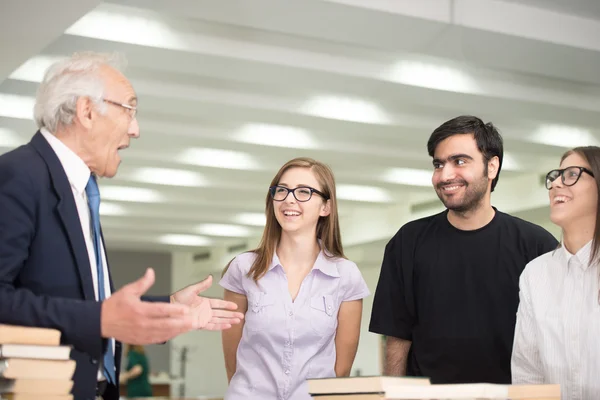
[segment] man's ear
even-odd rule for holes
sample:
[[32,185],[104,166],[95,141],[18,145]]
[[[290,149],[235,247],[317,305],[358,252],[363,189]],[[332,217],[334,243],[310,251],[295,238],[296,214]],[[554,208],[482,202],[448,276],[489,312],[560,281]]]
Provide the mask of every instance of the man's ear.
[[488,162],[488,179],[492,180],[496,178],[498,174],[499,170],[499,160],[498,156],[493,156]]
[[320,216],[325,217],[330,215],[331,211],[331,200],[327,200],[323,205],[320,212]]
[[78,97],[76,104],[76,113],[75,118],[81,125],[87,129],[91,129],[93,124],[92,121],[96,113],[97,113],[93,104],[89,97]]

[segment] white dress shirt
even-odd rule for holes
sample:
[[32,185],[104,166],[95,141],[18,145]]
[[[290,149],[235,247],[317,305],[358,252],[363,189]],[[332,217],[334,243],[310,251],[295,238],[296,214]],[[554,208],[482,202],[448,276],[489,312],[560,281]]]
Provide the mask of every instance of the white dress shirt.
[[520,304],[518,309],[514,343],[511,363],[513,384],[544,383],[561,385],[561,399],[566,400],[600,400],[600,321],[599,272],[598,261],[590,265],[591,241],[574,255],[570,254],[564,246],[531,261],[526,267],[520,278]]
[[[71,187],[77,209],[90,263],[91,273],[96,300],[98,301],[98,278],[96,258],[94,247],[92,226],[90,220],[90,213],[87,196],[85,191],[91,172],[82,159],[57,138],[46,129],[42,127],[41,133],[54,151],[58,158],[66,174]],[[102,243],[100,243],[104,280],[105,298],[110,297],[111,293],[105,251]],[[98,379],[104,379],[102,366],[99,371]],[[115,348],[113,341],[113,353]]]

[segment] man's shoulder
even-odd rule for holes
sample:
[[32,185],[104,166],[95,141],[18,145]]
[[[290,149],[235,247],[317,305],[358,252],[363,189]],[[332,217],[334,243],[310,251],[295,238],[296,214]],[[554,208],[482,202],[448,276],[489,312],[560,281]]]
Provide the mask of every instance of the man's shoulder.
[[407,245],[407,240],[413,242],[428,232],[434,227],[439,225],[446,217],[446,211],[444,211],[439,213],[415,219],[404,224],[401,227],[392,238],[389,243],[398,242],[403,242]]
[[424,231],[433,226],[438,224],[446,218],[446,211],[444,211],[439,213],[431,215],[416,219],[406,223],[400,228],[399,233],[412,235],[420,233]]
[[511,228],[515,229],[532,236],[537,237],[548,238],[553,237],[552,234],[542,227],[536,224],[518,217],[499,211],[497,211],[499,219],[503,222],[502,223]]
[[12,172],[13,174],[26,173],[37,171],[38,173],[44,170],[43,168],[39,168],[43,165],[43,160],[31,144],[26,144],[18,147],[1,155],[0,156],[0,170],[4,173]]

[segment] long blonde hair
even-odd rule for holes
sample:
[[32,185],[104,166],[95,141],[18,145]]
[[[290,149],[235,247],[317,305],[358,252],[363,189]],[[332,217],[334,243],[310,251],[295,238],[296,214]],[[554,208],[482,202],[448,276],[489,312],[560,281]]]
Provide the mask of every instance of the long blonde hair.
[[[330,199],[330,212],[328,216],[320,217],[317,223],[316,238],[320,241],[326,257],[333,258],[346,258],[343,252],[339,223],[334,174],[328,166],[311,158],[301,157],[290,160],[282,166],[271,182],[270,187],[278,184],[283,174],[288,170],[294,168],[308,168],[314,173],[323,193]],[[280,225],[275,216],[272,196],[267,192],[265,209],[266,219],[266,225],[259,246],[251,251],[257,255],[247,275],[256,282],[265,275],[272,261],[282,230]]]

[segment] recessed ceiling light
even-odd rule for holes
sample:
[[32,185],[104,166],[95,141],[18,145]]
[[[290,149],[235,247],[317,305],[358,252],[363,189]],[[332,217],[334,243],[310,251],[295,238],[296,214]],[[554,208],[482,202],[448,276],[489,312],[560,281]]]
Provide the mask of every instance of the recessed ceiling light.
[[100,204],[100,206],[99,211],[101,215],[112,216],[119,216],[126,215],[127,213],[126,209],[122,205],[114,203],[103,201]]
[[264,213],[240,213],[234,217],[234,221],[238,223],[243,225],[260,226],[265,226],[266,222],[266,217]]
[[239,237],[248,237],[251,233],[250,229],[244,226],[237,225],[223,224],[202,224],[196,228],[196,232],[209,236]]
[[116,201],[135,202],[160,202],[164,200],[162,195],[158,192],[152,189],[132,187],[122,186],[111,186],[101,186],[100,191],[101,198],[104,199]]
[[148,167],[137,168],[132,174],[131,178],[136,181],[156,184],[193,187],[206,186],[207,182],[205,178],[202,174],[192,171],[176,169],[172,169]]
[[[156,18],[149,17],[147,13],[116,5],[102,4],[100,7],[86,14],[65,31],[66,34],[119,42],[156,47],[173,48],[175,45],[179,47],[184,44],[167,24]],[[108,25],[111,29],[105,29]]]
[[476,84],[474,79],[465,72],[457,68],[436,63],[410,60],[401,60],[393,65],[388,72],[386,72],[384,78],[406,85],[424,87],[434,89],[450,91],[470,93],[476,91]]
[[388,192],[382,188],[369,186],[355,185],[339,184],[336,189],[337,198],[343,200],[373,202],[390,202],[392,199]]
[[538,128],[531,137],[532,141],[537,143],[567,148],[582,146],[598,145],[600,144],[598,140],[589,129],[572,126],[553,124],[545,124]]
[[389,117],[378,105],[373,102],[361,99],[332,96],[317,96],[310,99],[302,106],[300,111],[307,114],[327,118],[377,124],[388,124],[391,122]]
[[405,185],[422,186],[431,186],[432,171],[423,170],[419,169],[403,168],[392,168],[387,171],[383,176],[383,180],[387,182],[401,184]]
[[243,170],[252,169],[259,169],[259,164],[252,156],[247,153],[229,150],[205,148],[192,148],[183,151],[177,159],[181,162],[194,165],[219,168],[232,169],[239,169]]
[[213,242],[208,238],[194,235],[172,234],[166,234],[159,237],[159,242],[165,244],[183,246],[210,246]]
[[233,136],[234,139],[242,142],[269,146],[308,149],[314,149],[319,147],[311,133],[304,129],[296,127],[268,124],[249,123],[245,125],[237,132]]
[[13,95],[0,93],[0,116],[11,118],[31,120],[33,119],[33,111],[35,103],[35,98],[27,96]]
[[27,61],[12,73],[9,77],[10,79],[34,82],[41,82],[47,69],[54,63],[63,59],[63,57],[39,56],[35,56]]

